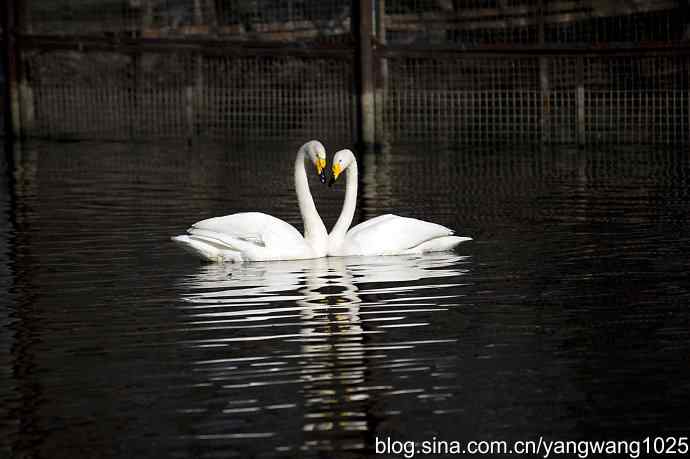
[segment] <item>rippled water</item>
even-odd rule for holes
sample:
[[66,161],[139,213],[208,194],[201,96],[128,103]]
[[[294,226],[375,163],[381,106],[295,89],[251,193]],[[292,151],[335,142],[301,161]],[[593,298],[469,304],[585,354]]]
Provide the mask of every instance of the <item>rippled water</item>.
[[[690,162],[686,151],[618,148],[605,151],[396,148],[363,158],[359,220],[389,212],[440,222],[476,239],[453,252],[416,257],[335,258],[294,262],[201,265],[167,240],[201,218],[246,210],[266,211],[301,227],[290,180],[295,145],[231,147],[36,143],[16,148],[15,170],[1,175],[0,212],[0,457],[373,457],[376,435],[403,440],[457,440],[576,439],[619,439],[690,432],[686,406],[690,390],[690,314],[688,304]],[[326,189],[312,176],[317,205],[328,225],[336,220],[344,189]]]

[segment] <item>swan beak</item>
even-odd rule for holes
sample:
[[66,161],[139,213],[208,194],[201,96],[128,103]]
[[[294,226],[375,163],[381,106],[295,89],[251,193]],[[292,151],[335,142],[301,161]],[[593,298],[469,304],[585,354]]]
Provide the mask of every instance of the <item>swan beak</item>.
[[326,176],[325,172],[326,166],[326,160],[324,159],[318,158],[316,161],[316,167],[319,178],[321,183],[324,184],[326,183]]
[[328,185],[329,187],[333,185],[342,171],[341,170],[340,165],[336,163],[332,167],[332,172]]

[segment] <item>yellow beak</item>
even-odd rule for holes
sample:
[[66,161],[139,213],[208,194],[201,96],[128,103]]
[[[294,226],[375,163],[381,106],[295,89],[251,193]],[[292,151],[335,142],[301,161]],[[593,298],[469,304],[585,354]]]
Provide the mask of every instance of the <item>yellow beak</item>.
[[337,179],[341,172],[342,172],[341,169],[340,165],[337,163],[332,165],[332,176],[334,180]]
[[324,170],[326,167],[326,159],[317,158],[315,166],[316,166],[317,172],[319,174],[321,174]]

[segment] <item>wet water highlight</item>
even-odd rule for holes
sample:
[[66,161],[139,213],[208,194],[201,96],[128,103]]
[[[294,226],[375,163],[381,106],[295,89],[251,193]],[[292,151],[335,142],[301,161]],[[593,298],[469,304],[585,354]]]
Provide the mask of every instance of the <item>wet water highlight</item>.
[[[15,149],[16,165],[1,176],[0,214],[0,455],[15,457],[142,457],[374,457],[376,436],[407,440],[531,440],[543,435],[552,440],[622,439],[688,433],[685,405],[690,385],[686,372],[690,333],[686,276],[688,269],[689,162],[685,151],[619,148],[597,151],[571,149],[509,150],[400,146],[363,158],[356,223],[388,212],[433,221],[474,237],[454,252],[421,256],[333,258],[303,261],[214,265],[202,264],[172,244],[167,237],[185,230],[188,223],[212,216],[254,210],[271,213],[302,229],[290,173],[297,145],[212,146],[132,145],[109,143],[31,143]],[[343,185],[328,189],[314,176],[310,185],[327,227],[334,223],[342,203]]]

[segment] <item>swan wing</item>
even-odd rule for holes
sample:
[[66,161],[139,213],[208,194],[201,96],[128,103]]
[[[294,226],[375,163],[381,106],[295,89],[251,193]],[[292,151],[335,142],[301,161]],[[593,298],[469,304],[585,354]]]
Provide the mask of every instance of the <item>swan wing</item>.
[[267,214],[258,212],[247,212],[206,219],[193,224],[188,233],[201,236],[213,234],[221,240],[228,237],[234,240],[239,240],[260,247],[271,249],[282,246],[300,246],[305,243],[304,238],[295,227],[285,221]]
[[441,225],[417,219],[388,214],[366,221],[350,229],[346,235],[344,250],[348,255],[390,255],[431,251],[449,250],[459,243],[469,239],[455,236],[453,230]]
[[188,237],[178,237],[172,239],[207,260],[244,261],[258,261],[313,258],[314,253],[310,246],[296,228],[283,220],[266,214],[255,212],[248,212],[212,218],[195,223],[188,231]]
[[350,228],[347,233],[346,233],[348,237],[356,237],[356,235],[361,233],[371,227],[375,227],[376,225],[380,225],[384,222],[390,220],[398,218],[403,218],[392,214],[385,214],[380,216],[372,218],[359,224],[354,227]]

